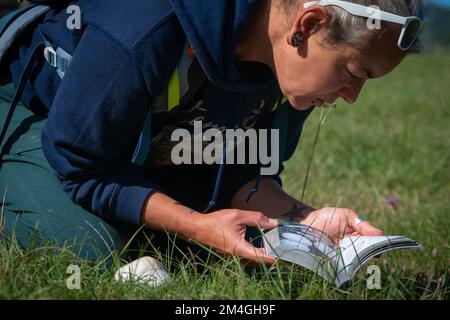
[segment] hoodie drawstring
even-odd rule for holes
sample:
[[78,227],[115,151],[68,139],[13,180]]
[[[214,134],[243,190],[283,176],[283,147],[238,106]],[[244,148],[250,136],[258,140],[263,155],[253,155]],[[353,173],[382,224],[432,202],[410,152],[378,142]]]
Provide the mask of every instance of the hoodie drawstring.
[[222,182],[226,159],[226,151],[227,151],[226,147],[226,143],[225,142],[223,149],[223,153],[220,165],[216,179],[216,180],[212,197],[208,205],[204,211],[202,212],[206,213],[208,212],[216,206],[217,202],[218,195],[220,190],[220,187]]
[[247,204],[249,202],[254,193],[258,192],[259,187],[261,179],[261,174],[259,171],[257,178],[256,176],[256,181],[254,186],[250,191],[248,196],[246,200]]
[[[212,197],[207,207],[203,212],[206,213],[208,212],[216,206],[219,192],[223,177],[223,172],[225,167],[227,147],[225,142],[223,149],[223,153],[222,158],[216,179],[216,180]],[[261,181],[261,172],[259,171],[255,181],[255,185],[251,189],[247,197],[246,202],[248,203],[253,195],[259,190],[259,186]],[[239,123],[238,119],[240,118],[240,111],[238,107],[235,113],[235,123]]]

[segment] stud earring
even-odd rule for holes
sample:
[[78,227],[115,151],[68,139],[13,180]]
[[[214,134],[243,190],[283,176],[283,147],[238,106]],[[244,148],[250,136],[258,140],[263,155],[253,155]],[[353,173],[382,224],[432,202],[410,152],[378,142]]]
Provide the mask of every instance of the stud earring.
[[293,37],[292,36],[291,45],[294,47],[299,47],[301,44],[303,40],[303,36],[302,33],[298,32],[299,33],[295,33]]

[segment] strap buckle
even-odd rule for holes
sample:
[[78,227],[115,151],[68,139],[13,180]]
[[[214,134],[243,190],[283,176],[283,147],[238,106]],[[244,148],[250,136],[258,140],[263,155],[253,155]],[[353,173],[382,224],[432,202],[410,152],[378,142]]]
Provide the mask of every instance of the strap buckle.
[[44,50],[44,56],[46,60],[52,67],[57,68],[58,66],[58,62],[57,64],[58,59],[57,58],[57,54],[55,50],[51,47],[46,47]]

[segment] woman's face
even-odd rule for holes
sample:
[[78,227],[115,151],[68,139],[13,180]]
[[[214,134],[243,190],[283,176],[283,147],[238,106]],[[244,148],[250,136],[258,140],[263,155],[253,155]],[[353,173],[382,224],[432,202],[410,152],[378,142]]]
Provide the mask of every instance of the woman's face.
[[333,103],[339,98],[343,98],[348,104],[356,101],[367,79],[382,77],[391,71],[401,62],[405,55],[396,45],[397,41],[396,35],[386,32],[382,33],[378,32],[374,33],[374,37],[369,41],[365,49],[359,49],[349,45],[340,44],[333,46],[329,45],[324,38],[323,31],[310,36],[297,48],[292,47],[285,41],[281,41],[273,46],[274,61],[276,74],[282,91],[295,109],[304,110],[314,105],[319,106],[325,103]]

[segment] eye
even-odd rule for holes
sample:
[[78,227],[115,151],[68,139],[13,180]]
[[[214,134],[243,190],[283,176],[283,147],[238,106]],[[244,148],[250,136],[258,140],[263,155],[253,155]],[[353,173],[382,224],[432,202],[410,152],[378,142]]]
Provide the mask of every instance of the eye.
[[359,77],[355,75],[355,74],[351,72],[349,68],[347,68],[347,72],[351,77],[355,79],[359,79]]

